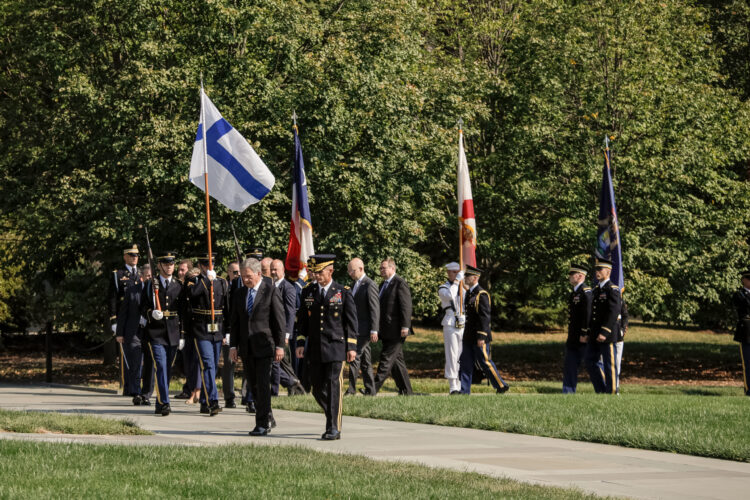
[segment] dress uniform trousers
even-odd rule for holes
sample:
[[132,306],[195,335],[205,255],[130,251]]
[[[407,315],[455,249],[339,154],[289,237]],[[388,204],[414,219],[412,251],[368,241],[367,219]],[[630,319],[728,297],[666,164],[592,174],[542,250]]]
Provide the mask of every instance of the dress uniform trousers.
[[495,364],[490,357],[490,343],[485,343],[482,349],[476,343],[472,344],[464,342],[462,348],[459,365],[460,363],[459,375],[462,394],[470,394],[474,366],[477,361],[485,375],[485,376],[496,390],[500,390],[508,386],[508,385],[500,375]]
[[151,399],[155,386],[155,378],[153,357],[150,355],[149,344],[143,342],[142,347],[142,356],[143,364],[141,370],[141,380],[140,395],[147,399]]
[[194,339],[199,364],[201,373],[201,380],[203,389],[200,394],[200,403],[204,405],[208,404],[212,404],[218,401],[218,392],[216,384],[216,380],[219,363],[219,358],[221,351],[221,341],[209,340],[202,340]]
[[616,369],[617,347],[616,343],[600,342],[589,342],[586,357],[586,365],[596,392],[600,393],[615,394],[617,390],[617,376]]
[[621,370],[621,365],[622,357],[623,353],[624,341],[620,341],[615,343],[615,353],[616,375],[616,391],[619,395],[619,385]]
[[135,396],[140,394],[141,373],[143,361],[143,353],[140,340],[136,337],[122,344],[125,359],[124,368],[124,381],[123,394],[127,396]]
[[341,431],[342,417],[343,375],[344,362],[340,361],[328,362],[325,363],[315,360],[310,360],[310,373],[312,385],[312,393],[318,403],[324,411],[326,418],[326,432],[333,430]]
[[445,352],[445,378],[449,380],[450,390],[452,392],[460,389],[459,376],[459,362],[463,347],[463,328],[456,328],[452,326],[443,326],[443,332]]
[[185,345],[181,352],[183,364],[183,369],[186,380],[186,382],[182,390],[188,394],[192,393],[196,389],[200,390],[202,386],[199,361],[194,339],[188,336],[186,339]]
[[740,350],[743,374],[743,378],[744,390],[746,396],[750,396],[750,342],[740,342]]
[[[581,344],[574,348],[566,345],[565,350],[563,373],[563,386],[562,390],[563,394],[576,392],[579,367],[584,361],[588,347],[588,344]],[[599,372],[597,377],[601,378],[601,374]]]
[[165,405],[170,403],[169,396],[169,383],[171,376],[172,363],[176,355],[177,350],[176,346],[158,344],[150,342],[148,345],[156,372],[156,385],[157,403]]
[[375,395],[375,385],[371,357],[370,336],[357,336],[357,348],[355,360],[349,364],[349,387],[347,392],[354,394],[356,390],[356,384],[359,373],[361,369],[365,394],[370,395]]

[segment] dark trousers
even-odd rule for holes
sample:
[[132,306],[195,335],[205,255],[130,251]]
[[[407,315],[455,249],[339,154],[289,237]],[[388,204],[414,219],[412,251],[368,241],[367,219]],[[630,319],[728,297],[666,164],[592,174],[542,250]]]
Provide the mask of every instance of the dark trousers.
[[272,357],[262,357],[256,358],[249,355],[243,358],[243,364],[248,383],[248,390],[252,391],[256,408],[256,426],[261,427],[268,428],[271,415],[271,394],[270,390]]
[[482,349],[475,342],[471,343],[465,342],[462,345],[462,351],[459,360],[459,376],[462,394],[470,394],[473,375],[473,371],[475,364],[479,365],[490,383],[496,390],[509,386],[500,375],[495,364],[490,357],[490,343],[485,343]]
[[285,355],[281,362],[273,362],[272,366],[271,383],[271,392],[272,396],[278,396],[280,385],[286,388],[292,387],[298,382],[289,359],[289,348],[285,346]]
[[579,345],[574,348],[572,348],[566,344],[563,371],[563,384],[562,393],[576,393],[578,374],[579,368],[584,360],[587,348],[587,344]]
[[325,363],[314,360],[312,360],[308,366],[312,385],[312,392],[315,399],[324,411],[326,418],[326,432],[334,430],[341,431],[342,426],[343,368],[344,364],[343,361],[337,361]]
[[383,345],[378,366],[377,372],[374,383],[375,387],[375,393],[379,392],[383,384],[390,374],[392,376],[400,394],[408,395],[412,395],[413,393],[403,354],[403,343],[405,339],[383,339]]
[[595,390],[598,393],[615,394],[617,391],[616,355],[617,344],[610,343],[590,342],[587,346],[585,359],[585,363]]
[[200,404],[212,404],[218,401],[218,392],[216,382],[217,372],[221,347],[221,341],[205,340],[200,340],[194,339],[194,343],[197,351],[203,389],[200,395]]
[[125,361],[124,364],[124,379],[123,394],[129,396],[140,395],[141,372],[143,360],[143,354],[140,342],[136,337],[129,342],[127,341],[122,344]]
[[142,344],[143,363],[141,371],[141,384],[140,395],[150,400],[154,391],[155,369],[152,356],[151,356],[148,343]]
[[183,386],[183,393],[190,394],[197,389],[201,389],[202,386],[200,370],[200,365],[198,359],[198,355],[194,340],[188,337],[186,340],[185,345],[181,352],[183,370],[186,380],[185,384]]
[[164,405],[169,404],[169,381],[171,377],[171,372],[172,362],[176,354],[177,350],[176,346],[162,345],[161,344],[149,343],[149,348],[156,371],[156,386],[157,402]]
[[221,370],[223,397],[226,402],[233,401],[235,398],[234,384],[235,368],[235,363],[229,359],[229,353],[230,349],[229,345],[222,345],[221,350],[222,351],[223,363]]
[[375,395],[375,385],[371,358],[370,335],[357,337],[357,354],[354,362],[349,364],[349,384],[348,393],[353,394],[356,392],[356,384],[360,369],[362,372],[362,380],[364,385],[365,393],[371,395]]
[[742,364],[744,391],[746,396],[750,396],[750,343],[744,342],[740,344],[740,352]]

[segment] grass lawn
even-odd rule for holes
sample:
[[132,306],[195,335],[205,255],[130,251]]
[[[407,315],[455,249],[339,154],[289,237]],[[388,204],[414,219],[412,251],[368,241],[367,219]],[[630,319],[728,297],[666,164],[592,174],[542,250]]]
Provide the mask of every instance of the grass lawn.
[[[649,393],[646,387],[642,392],[610,396],[583,393],[575,395],[549,394],[514,394],[478,396],[346,397],[343,409],[344,415],[518,433],[600,443],[741,461],[750,461],[750,426],[747,419],[750,402],[747,397],[721,396],[722,390],[717,390],[717,396],[703,396]],[[273,408],[302,411],[321,412],[311,396],[274,398]]]
[[149,435],[153,433],[137,426],[134,422],[126,420],[116,420],[84,415],[73,415],[50,412],[28,411],[17,411],[0,409],[0,431],[20,433],[49,433],[82,434],[138,435]]
[[86,497],[109,498],[151,498],[155,497],[224,498],[479,498],[572,499],[597,497],[585,495],[579,490],[528,485],[510,480],[492,478],[478,474],[430,468],[413,464],[375,461],[359,456],[331,454],[293,447],[239,446],[206,447],[123,446],[44,443],[0,439],[0,498],[77,498]]

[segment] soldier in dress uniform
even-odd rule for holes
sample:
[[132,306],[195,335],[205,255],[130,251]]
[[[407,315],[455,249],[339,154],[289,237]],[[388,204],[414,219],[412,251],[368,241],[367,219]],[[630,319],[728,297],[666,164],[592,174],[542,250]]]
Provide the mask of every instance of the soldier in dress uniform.
[[[218,401],[218,391],[216,385],[216,379],[222,342],[224,338],[224,325],[228,312],[228,293],[229,287],[227,281],[217,276],[215,271],[209,267],[209,254],[199,257],[199,264],[200,274],[186,280],[186,286],[184,292],[191,311],[189,331],[198,355],[203,389],[200,396],[200,412],[212,416],[218,414],[221,410]],[[213,320],[212,317],[212,305],[211,292],[213,292]],[[211,255],[212,265],[214,259]]]
[[462,394],[470,394],[474,366],[477,360],[487,378],[498,394],[502,394],[509,389],[509,385],[500,375],[491,357],[490,343],[492,339],[491,332],[491,306],[489,293],[478,284],[481,270],[471,265],[466,265],[464,281],[464,286],[467,290],[464,297],[466,322],[464,331],[459,374]]
[[738,317],[738,321],[733,339],[739,343],[743,374],[743,384],[745,395],[750,396],[750,296],[750,269],[741,273],[742,286],[734,293],[733,300]]
[[585,358],[587,346],[587,338],[591,314],[592,294],[591,287],[586,285],[585,280],[588,273],[588,268],[584,264],[572,263],[569,269],[569,283],[573,288],[569,295],[568,302],[568,335],[565,347],[563,382],[562,393],[575,393],[576,391],[579,367]]
[[621,290],[609,280],[612,269],[612,262],[605,259],[597,259],[595,266],[595,276],[598,283],[592,291],[592,311],[589,331],[586,337],[588,344],[588,351],[586,357],[587,368],[596,392],[601,393],[616,394],[617,390],[616,357],[616,342],[618,333],[621,307]]
[[[332,280],[333,266],[336,256],[332,254],[322,254],[309,257],[310,269],[315,274],[317,285],[305,287],[302,293],[300,310],[298,315],[299,329],[297,341],[297,357],[308,357],[308,366],[313,395],[326,414],[326,429],[322,436],[323,440],[335,440],[341,438],[342,420],[343,372],[345,360],[350,363],[356,359],[357,337],[357,324],[356,307],[349,289]],[[306,340],[308,345],[305,351]]]
[[[137,265],[139,257],[139,251],[137,245],[133,244],[123,250],[123,255],[124,265],[120,268],[114,270],[109,281],[108,302],[112,335],[117,335],[117,318],[125,297],[126,290],[139,282],[139,275]],[[125,360],[121,359],[121,382],[124,396],[136,396],[138,393],[131,393],[131,386],[125,382],[126,375]],[[122,352],[120,358],[124,357]]]
[[460,309],[460,296],[462,292],[460,283],[464,277],[459,264],[453,261],[445,266],[448,280],[438,287],[438,295],[441,302],[441,308],[445,355],[445,377],[449,382],[449,391],[450,395],[460,394],[459,367],[459,361],[462,349],[462,342],[465,320],[465,316]]
[[[156,392],[157,402],[155,406],[155,413],[167,416],[171,411],[169,395],[169,383],[173,361],[178,348],[184,346],[182,323],[179,313],[184,308],[182,291],[183,285],[173,276],[175,265],[175,256],[173,252],[168,252],[157,258],[159,274],[147,282],[140,303],[144,324],[144,338],[148,346],[148,353],[151,357],[156,370]],[[155,285],[158,289],[158,295],[154,294]]]

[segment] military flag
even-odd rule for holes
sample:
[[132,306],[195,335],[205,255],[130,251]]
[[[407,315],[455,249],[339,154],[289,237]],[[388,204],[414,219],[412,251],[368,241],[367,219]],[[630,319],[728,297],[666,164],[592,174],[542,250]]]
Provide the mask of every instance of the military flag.
[[469,171],[463,144],[463,132],[461,128],[459,131],[459,151],[457,181],[458,214],[459,226],[460,256],[460,262],[462,270],[466,264],[476,266],[476,226],[472,194]]
[[315,254],[313,242],[311,219],[308,198],[308,190],[302,149],[295,118],[295,123],[293,127],[293,131],[295,146],[293,171],[292,202],[290,234],[285,266],[292,279],[305,278],[307,274],[306,266],[309,256]]
[[624,288],[624,279],[622,265],[622,252],[619,223],[612,181],[609,144],[608,138],[605,138],[604,162],[603,168],[598,223],[596,257],[612,260],[612,272],[609,280],[620,288]]

